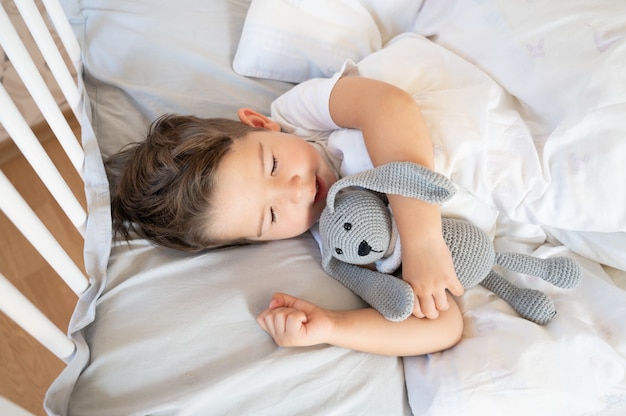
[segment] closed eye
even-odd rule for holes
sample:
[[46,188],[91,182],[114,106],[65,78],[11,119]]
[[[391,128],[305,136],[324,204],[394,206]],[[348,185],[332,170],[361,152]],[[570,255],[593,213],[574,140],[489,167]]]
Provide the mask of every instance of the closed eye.
[[276,157],[272,157],[272,165],[271,174],[274,175],[276,171],[278,163],[278,162]]
[[270,208],[271,222],[272,223],[276,223],[276,216],[275,212],[273,208]]

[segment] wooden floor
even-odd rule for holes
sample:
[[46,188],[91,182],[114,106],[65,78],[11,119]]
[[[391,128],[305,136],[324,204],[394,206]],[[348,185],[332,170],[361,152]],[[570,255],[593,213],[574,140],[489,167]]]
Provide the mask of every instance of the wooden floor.
[[[0,271],[52,321],[65,333],[77,298],[73,293],[4,215],[0,211]],[[42,404],[45,393],[49,385],[64,367],[64,363],[33,339],[0,311],[0,395],[19,405],[35,415],[44,415]],[[24,197],[58,241],[64,246],[74,261],[83,269],[82,250],[82,239],[22,156],[13,157],[14,152],[10,145],[0,148],[0,168]],[[46,128],[41,128],[38,135],[48,153],[83,205],[84,197],[81,181],[62,151],[56,139],[51,138]]]

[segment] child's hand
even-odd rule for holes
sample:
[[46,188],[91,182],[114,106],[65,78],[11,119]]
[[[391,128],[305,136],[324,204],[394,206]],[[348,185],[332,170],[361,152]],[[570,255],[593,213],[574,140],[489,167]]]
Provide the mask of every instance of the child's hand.
[[286,294],[276,293],[272,297],[268,308],[257,317],[258,324],[273,338],[277,345],[284,347],[305,346],[315,345],[326,342],[331,329],[331,322],[328,316],[327,311],[301,299]]
[[413,313],[416,317],[434,319],[439,316],[439,311],[448,310],[449,306],[446,289],[456,296],[462,295],[464,290],[456,275],[449,249],[442,238],[435,241],[425,241],[422,247],[415,248],[403,256],[403,278],[412,286],[416,296]]

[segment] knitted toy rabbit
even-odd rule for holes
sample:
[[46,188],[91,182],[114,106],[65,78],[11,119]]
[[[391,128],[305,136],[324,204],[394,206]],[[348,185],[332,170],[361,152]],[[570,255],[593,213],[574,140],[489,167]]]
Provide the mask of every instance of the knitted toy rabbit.
[[[334,184],[328,192],[327,205],[320,219],[320,233],[322,241],[323,268],[330,275],[350,289],[391,321],[403,321],[413,312],[414,294],[410,285],[405,281],[390,274],[400,265],[399,242],[391,214],[380,192],[418,198],[431,203],[443,203],[455,194],[454,184],[444,176],[416,164],[407,162],[394,162],[358,174],[345,177]],[[552,300],[544,293],[534,289],[519,288],[506,280],[493,270],[494,264],[521,274],[535,275],[556,286],[563,288],[572,288],[579,282],[581,273],[578,264],[570,258],[558,257],[543,259],[518,253],[495,253],[491,239],[481,229],[466,221],[442,217],[443,235],[451,252],[456,273],[462,285],[467,288],[480,284],[490,290],[509,303],[522,317],[539,324],[546,324],[555,316],[556,310]],[[358,266],[375,262],[379,272]],[[368,189],[343,189],[354,186]]]

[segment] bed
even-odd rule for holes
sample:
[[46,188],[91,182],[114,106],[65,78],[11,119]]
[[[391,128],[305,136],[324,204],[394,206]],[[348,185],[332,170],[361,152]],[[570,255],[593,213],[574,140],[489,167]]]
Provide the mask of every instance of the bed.
[[[81,294],[67,332],[76,349],[46,395],[45,410],[54,415],[337,414],[422,415],[534,414],[539,415],[622,415],[626,410],[626,173],[622,159],[626,152],[626,6],[622,1],[556,2],[485,0],[480,1],[234,0],[155,2],[147,0],[65,0],[61,3],[81,47],[82,134],[89,213],[85,242],[85,261],[91,285]],[[101,160],[126,144],[141,140],[150,122],[165,112],[235,118],[237,107],[248,106],[269,115],[271,101],[303,80],[333,75],[348,58],[358,64],[361,74],[391,82],[410,92],[422,108],[433,135],[437,169],[459,184],[460,193],[442,207],[443,214],[470,220],[493,237],[496,248],[547,257],[572,256],[584,270],[581,284],[572,290],[559,289],[529,276],[505,274],[511,281],[547,292],[554,300],[559,314],[546,327],[521,319],[506,303],[481,287],[472,288],[458,299],[466,322],[462,341],[452,349],[422,357],[382,357],[329,346],[289,349],[277,347],[254,321],[276,291],[286,292],[332,309],[362,308],[365,303],[322,271],[319,249],[310,234],[289,240],[191,255],[157,247],[137,237],[128,243],[111,238],[107,186]]]

